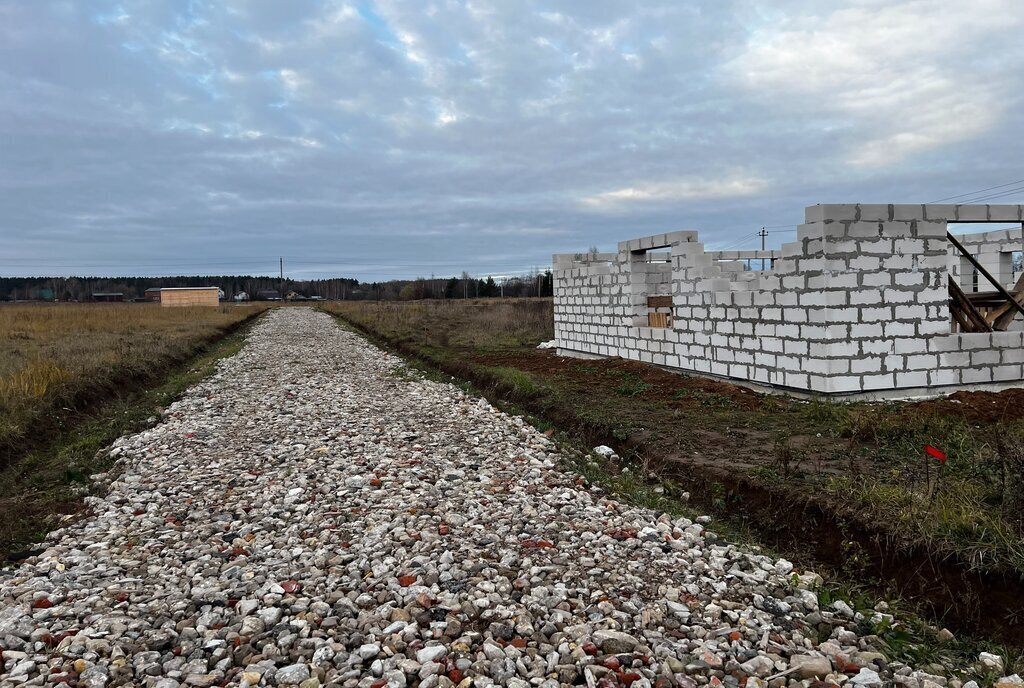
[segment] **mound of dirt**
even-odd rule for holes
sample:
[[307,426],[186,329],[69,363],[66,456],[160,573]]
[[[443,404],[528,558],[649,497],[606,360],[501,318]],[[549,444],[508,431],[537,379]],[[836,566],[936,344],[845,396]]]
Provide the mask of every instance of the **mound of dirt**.
[[909,409],[920,413],[940,415],[957,415],[972,423],[980,425],[1011,421],[1024,418],[1024,389],[1009,389],[998,392],[975,391],[971,392],[965,391],[957,392],[946,397],[922,401],[910,404]]

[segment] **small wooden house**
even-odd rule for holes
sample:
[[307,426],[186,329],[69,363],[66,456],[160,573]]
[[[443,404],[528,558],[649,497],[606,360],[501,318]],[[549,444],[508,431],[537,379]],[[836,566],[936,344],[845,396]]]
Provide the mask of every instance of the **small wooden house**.
[[180,288],[166,288],[160,289],[160,303],[162,307],[192,307],[211,306],[215,307],[219,305],[219,287],[182,287]]
[[160,302],[161,298],[160,296],[161,288],[150,288],[145,290],[144,295],[144,299],[147,301],[156,302]]
[[124,297],[123,293],[117,292],[96,292],[91,295],[94,302],[124,302]]

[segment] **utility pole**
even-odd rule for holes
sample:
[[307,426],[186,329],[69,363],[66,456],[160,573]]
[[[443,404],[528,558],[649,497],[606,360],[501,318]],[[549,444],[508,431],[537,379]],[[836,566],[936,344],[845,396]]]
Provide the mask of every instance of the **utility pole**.
[[[763,226],[758,234],[761,238],[761,250],[762,252],[766,250],[766,238],[768,234],[764,226]],[[761,270],[764,271],[765,267],[765,260],[762,256],[761,263]]]
[[283,259],[283,255],[280,259],[280,289],[279,294],[283,302],[285,296],[284,289]]

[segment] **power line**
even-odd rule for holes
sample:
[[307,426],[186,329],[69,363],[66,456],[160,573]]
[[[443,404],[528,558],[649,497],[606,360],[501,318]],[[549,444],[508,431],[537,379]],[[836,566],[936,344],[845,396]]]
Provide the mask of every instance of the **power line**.
[[978,190],[931,201],[927,203],[938,203],[944,201],[971,196],[984,192],[1024,183],[1024,179],[994,186]]
[[727,251],[742,245],[748,241],[753,239],[753,237],[757,236],[758,231],[755,231],[741,237],[737,240],[725,247],[719,250]]
[[[741,237],[737,240],[723,248],[719,251],[729,251],[741,246],[759,236],[761,230],[757,230]],[[797,226],[798,225],[787,224],[783,225],[767,225],[762,227],[763,230],[774,229],[789,228],[789,231],[795,231]],[[768,234],[773,234],[778,232],[768,232]]]
[[1024,192],[1024,185],[1004,192],[1001,192],[984,196],[971,198],[966,200],[965,203],[975,203],[981,201],[992,200],[1021,193]]

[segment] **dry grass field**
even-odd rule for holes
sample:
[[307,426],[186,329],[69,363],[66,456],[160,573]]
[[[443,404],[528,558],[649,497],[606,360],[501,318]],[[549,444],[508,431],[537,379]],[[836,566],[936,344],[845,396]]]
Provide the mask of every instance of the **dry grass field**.
[[25,305],[0,305],[0,560],[9,555],[13,561],[64,518],[72,518],[83,509],[82,497],[91,491],[89,475],[109,470],[112,462],[98,451],[120,436],[146,428],[149,418],[215,369],[216,361],[237,351],[243,343],[240,333],[228,334],[265,309],[266,305],[188,309],[166,309],[154,304]]
[[172,364],[197,353],[202,347],[263,307],[259,306],[167,309],[155,304],[0,304],[0,460],[9,464],[26,439],[40,440],[48,427],[59,426],[64,415],[103,398],[131,381],[149,379]]
[[522,299],[473,299],[427,300],[404,302],[339,301],[322,304],[322,309],[335,314],[339,314],[372,328],[377,333],[387,337],[415,343],[419,346],[441,349],[495,350],[533,346],[554,338],[553,301],[549,298],[526,298]]

